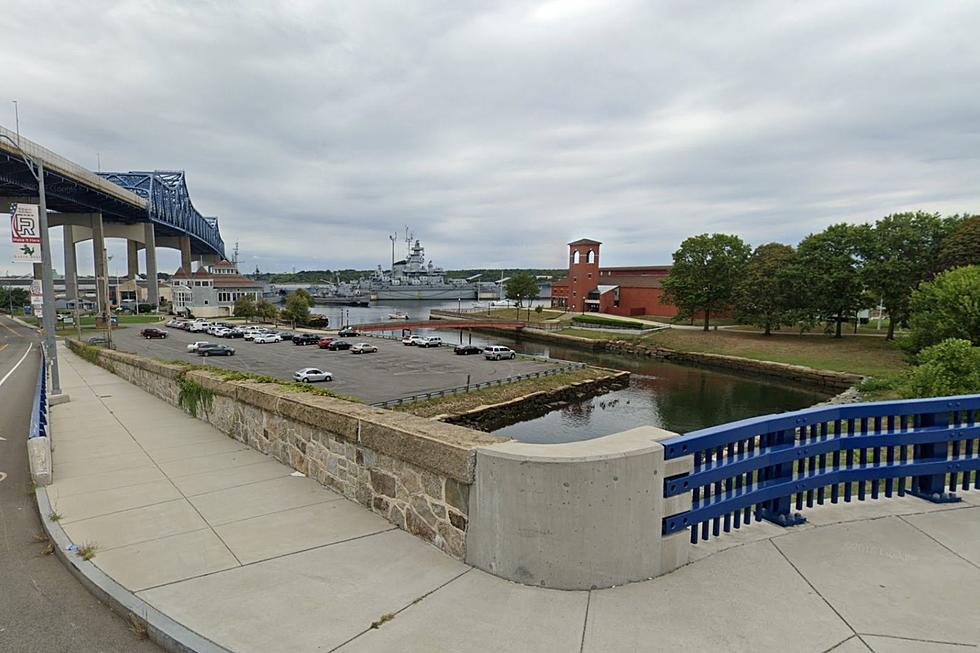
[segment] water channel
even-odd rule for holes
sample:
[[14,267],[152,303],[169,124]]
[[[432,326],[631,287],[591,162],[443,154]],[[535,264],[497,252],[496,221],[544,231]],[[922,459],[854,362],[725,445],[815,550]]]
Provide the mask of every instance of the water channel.
[[[591,352],[513,338],[466,333],[449,335],[446,329],[439,332],[447,344],[461,340],[480,345],[494,343],[510,346],[518,352],[584,362],[599,366],[630,371],[632,375],[630,387],[561,408],[542,417],[503,428],[498,433],[524,442],[549,443],[590,439],[644,425],[654,425],[680,434],[713,425],[759,415],[799,409],[826,399],[828,394],[769,378],[740,375],[630,356]],[[427,319],[431,309],[452,310],[471,306],[473,301],[429,302],[374,303],[369,307],[316,307],[314,311],[328,316],[332,325],[384,321],[389,313],[401,311],[413,319]],[[398,322],[392,321],[393,329],[398,329]]]

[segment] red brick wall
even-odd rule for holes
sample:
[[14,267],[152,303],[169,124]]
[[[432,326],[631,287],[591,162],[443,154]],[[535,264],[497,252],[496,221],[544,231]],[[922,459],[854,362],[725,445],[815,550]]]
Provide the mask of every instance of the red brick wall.
[[[584,301],[588,293],[598,285],[599,271],[599,245],[588,244],[590,245],[569,245],[569,268],[567,281],[569,285],[568,310],[576,312],[584,312]],[[593,253],[593,263],[588,263],[588,254],[591,249]],[[577,251],[579,255],[579,261],[576,265],[574,257]]]
[[[603,312],[624,316],[651,315],[665,317],[673,317],[677,315],[677,307],[671,304],[661,304],[660,299],[663,291],[659,288],[640,288],[620,287],[620,303],[618,307],[611,306],[612,300],[608,308],[603,307]],[[612,297],[612,293],[606,293],[610,298]]]

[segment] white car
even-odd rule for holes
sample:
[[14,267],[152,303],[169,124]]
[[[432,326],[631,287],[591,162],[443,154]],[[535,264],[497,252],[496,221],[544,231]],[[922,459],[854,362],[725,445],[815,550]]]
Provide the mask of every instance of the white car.
[[216,327],[211,330],[211,334],[217,337],[225,337],[230,330],[230,329],[223,327]]
[[416,344],[418,346],[424,348],[435,347],[439,347],[442,345],[442,341],[441,337],[437,336],[432,336],[430,337],[420,337]]
[[352,354],[375,353],[378,351],[377,347],[369,343],[360,342],[353,345],[350,350]]
[[187,351],[192,353],[197,352],[200,346],[214,344],[207,341],[197,341],[193,343],[188,345],[187,346]]
[[333,377],[331,373],[315,368],[302,368],[294,373],[293,378],[294,380],[306,383],[325,381],[327,382],[332,381]]
[[258,344],[282,342],[282,337],[275,333],[261,333],[255,335],[252,339],[253,342]]
[[422,341],[426,339],[422,336],[416,335],[409,335],[402,340],[403,345],[409,346],[421,344],[419,343]]
[[264,329],[259,328],[255,327],[246,327],[243,331],[243,338],[246,340],[252,340],[258,335],[266,333]]
[[487,346],[484,350],[484,357],[488,360],[514,359],[516,356],[516,352],[509,348],[504,346]]
[[191,332],[203,332],[207,331],[208,327],[210,326],[210,322],[192,322],[188,329]]

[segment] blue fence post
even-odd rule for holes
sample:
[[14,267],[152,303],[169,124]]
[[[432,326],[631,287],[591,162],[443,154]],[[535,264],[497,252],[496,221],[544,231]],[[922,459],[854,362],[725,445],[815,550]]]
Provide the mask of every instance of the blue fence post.
[[[791,512],[791,495],[786,496],[766,501],[759,505],[756,510],[756,519],[763,519],[784,527],[802,524],[807,519],[798,512]],[[784,481],[793,477],[795,461],[791,460],[787,462],[766,467],[760,480],[775,482]],[[793,445],[795,438],[795,429],[787,429],[763,435],[763,446],[769,450],[777,447]]]
[[[918,497],[934,503],[949,503],[958,502],[962,500],[954,493],[946,492],[945,473],[913,477],[911,494]],[[913,458],[915,462],[936,462],[948,460],[948,442],[943,442],[915,445],[913,451]],[[949,427],[949,416],[947,412],[940,413],[929,413],[919,416],[917,428]]]

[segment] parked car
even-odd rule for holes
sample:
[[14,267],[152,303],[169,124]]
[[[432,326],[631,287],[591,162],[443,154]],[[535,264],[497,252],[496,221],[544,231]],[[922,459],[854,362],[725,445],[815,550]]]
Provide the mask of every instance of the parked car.
[[153,327],[148,327],[140,330],[140,335],[146,339],[166,338],[168,334],[161,329]]
[[402,341],[403,345],[409,346],[418,345],[421,340],[423,340],[423,336],[415,335],[410,335],[405,337]]
[[369,343],[361,342],[353,345],[350,350],[352,354],[375,353],[378,351],[378,347]]
[[211,356],[234,356],[235,350],[229,346],[218,344],[208,346],[202,347],[198,349],[198,355],[206,357]]
[[115,345],[110,345],[108,339],[104,336],[95,336],[88,338],[86,342],[90,345],[115,349]]
[[203,346],[208,346],[216,344],[208,341],[197,341],[186,346],[188,352],[196,353]]
[[335,339],[331,337],[324,337],[319,340],[318,344],[319,348],[323,349],[327,348],[330,342]]
[[174,328],[179,324],[179,320],[175,319],[171,319],[165,323],[165,326],[169,328]]
[[191,323],[188,329],[191,332],[206,332],[211,323],[204,321],[196,321]]
[[326,347],[326,349],[331,351],[344,350],[350,349],[352,345],[348,342],[341,340],[332,340]]
[[294,380],[306,383],[315,382],[326,381],[328,382],[333,380],[332,374],[326,371],[321,370],[318,368],[302,368],[294,373],[293,378]]
[[229,338],[243,338],[244,334],[242,330],[237,328],[233,328],[228,330],[224,335],[224,337]]
[[277,333],[282,337],[284,341],[289,341],[294,339],[297,334],[289,331],[278,331]]
[[474,345],[458,345],[454,347],[454,353],[458,355],[467,355],[478,354],[482,352],[484,348]]
[[260,344],[282,342],[282,337],[275,333],[257,333],[252,339],[254,343]]
[[422,337],[416,342],[417,346],[425,348],[434,347],[439,347],[442,345],[442,341],[441,337],[437,336],[430,336],[428,337]]
[[516,352],[509,348],[504,346],[488,346],[484,348],[484,357],[488,360],[514,359],[516,356]]
[[301,334],[293,335],[292,340],[295,345],[305,345],[318,344],[320,340],[320,336],[308,333]]
[[253,327],[246,327],[243,331],[243,336],[245,340],[253,340],[255,336],[268,333],[265,329],[261,328]]
[[360,334],[355,330],[348,326],[339,329],[338,336],[342,338],[349,337],[356,337]]
[[231,330],[224,327],[217,327],[211,330],[211,334],[217,337],[226,337],[226,334]]

